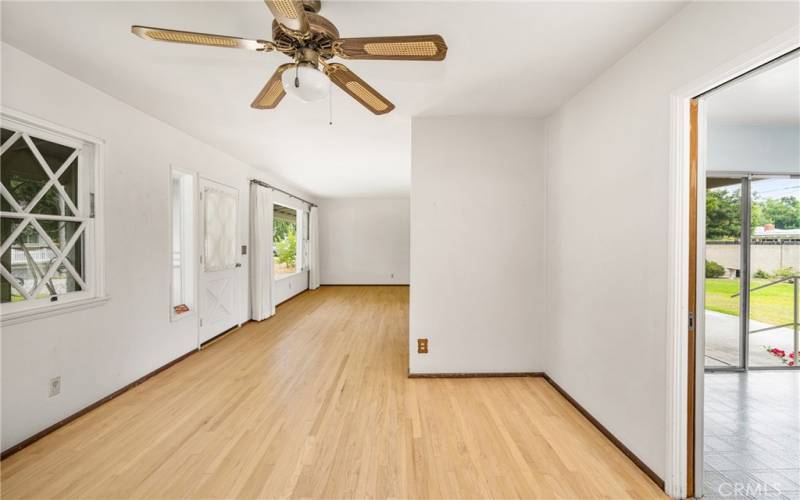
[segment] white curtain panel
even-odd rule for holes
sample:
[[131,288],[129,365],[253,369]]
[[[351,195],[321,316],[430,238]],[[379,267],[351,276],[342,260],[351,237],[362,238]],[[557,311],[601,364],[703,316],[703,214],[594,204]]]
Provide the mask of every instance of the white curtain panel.
[[318,207],[312,205],[310,213],[309,242],[309,288],[313,290],[319,288],[320,284],[319,251]]
[[251,210],[250,223],[250,237],[251,247],[250,251],[251,287],[251,319],[260,321],[273,315],[275,311],[272,289],[274,274],[273,261],[273,208],[272,191],[252,182],[250,196],[250,206]]

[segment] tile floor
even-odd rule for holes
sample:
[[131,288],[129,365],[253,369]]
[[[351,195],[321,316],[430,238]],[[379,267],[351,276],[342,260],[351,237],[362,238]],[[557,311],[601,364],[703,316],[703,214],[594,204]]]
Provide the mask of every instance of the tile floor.
[[800,370],[787,371],[750,371],[746,373],[705,373],[704,494],[706,499],[739,498],[786,500],[800,500]]
[[[721,367],[739,365],[739,317],[707,310],[705,310],[705,367]],[[789,328],[779,328],[750,334],[749,347],[749,366],[754,367],[783,367],[782,361],[767,351],[767,347],[777,347],[787,352],[792,352],[794,347],[793,340],[793,330]],[[773,325],[750,320],[750,330],[756,330],[773,326]]]

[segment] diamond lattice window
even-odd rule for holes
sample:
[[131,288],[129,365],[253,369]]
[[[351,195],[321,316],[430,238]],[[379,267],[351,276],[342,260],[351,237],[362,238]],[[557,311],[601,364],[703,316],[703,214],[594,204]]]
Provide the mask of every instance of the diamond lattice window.
[[204,193],[205,254],[204,271],[217,271],[234,268],[237,262],[236,243],[236,227],[227,221],[236,220],[238,199],[230,193],[217,190],[208,187]]
[[34,136],[27,132],[2,128],[0,134],[0,300],[4,303],[45,300],[56,302],[63,296],[87,290],[86,271],[87,228],[92,220],[85,200],[80,196],[79,169],[82,148],[62,144]]

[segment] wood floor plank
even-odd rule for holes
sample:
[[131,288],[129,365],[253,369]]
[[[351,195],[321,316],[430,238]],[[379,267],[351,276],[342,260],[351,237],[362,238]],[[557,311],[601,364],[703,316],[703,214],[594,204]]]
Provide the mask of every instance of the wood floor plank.
[[4,460],[0,465],[0,490],[3,499],[245,498],[665,498],[660,489],[542,378],[407,379],[408,289],[404,287],[326,287],[303,294],[279,307],[276,317],[248,325]]

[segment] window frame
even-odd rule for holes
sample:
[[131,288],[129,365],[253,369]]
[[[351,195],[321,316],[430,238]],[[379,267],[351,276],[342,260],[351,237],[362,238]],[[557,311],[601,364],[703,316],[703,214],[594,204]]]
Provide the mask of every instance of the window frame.
[[[105,285],[105,252],[103,208],[104,140],[21,112],[0,106],[0,124],[3,128],[80,150],[78,157],[78,195],[75,203],[80,212],[68,218],[80,222],[85,222],[83,248],[83,280],[86,286],[83,290],[62,295],[54,303],[49,297],[0,304],[0,325],[5,326],[90,307],[101,305],[108,300]],[[29,215],[21,217],[19,213],[2,211],[2,217],[19,219],[36,218]]]
[[[199,257],[198,231],[199,225],[199,181],[198,174],[193,171],[170,165],[168,181],[169,226],[168,255],[169,284],[168,295],[171,322],[177,321],[195,316],[198,306],[198,299],[197,295],[199,271],[198,267]],[[182,274],[188,274],[191,282],[190,293],[183,292],[184,299],[189,301],[190,310],[186,313],[179,314],[175,312],[172,300],[174,280],[173,266],[174,262],[173,257],[174,250],[173,245],[174,201],[172,184],[175,174],[190,177],[192,185],[190,191],[192,220],[189,227],[182,226],[183,232],[181,236],[181,242],[184,246],[189,245],[191,251],[182,253]]]

